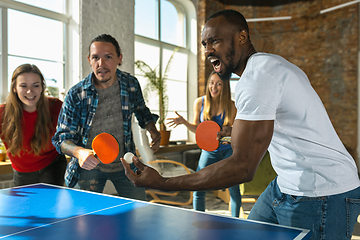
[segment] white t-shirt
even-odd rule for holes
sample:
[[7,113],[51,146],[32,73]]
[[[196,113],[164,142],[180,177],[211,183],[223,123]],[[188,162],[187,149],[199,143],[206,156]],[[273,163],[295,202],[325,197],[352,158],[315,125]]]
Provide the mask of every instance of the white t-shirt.
[[312,87],[305,73],[298,67],[277,55],[262,53],[256,53],[249,58],[245,69],[236,86],[235,97],[237,112],[236,119],[253,121],[262,120],[274,120],[274,133],[269,148],[272,165],[278,176],[277,182],[282,192],[290,195],[314,197],[338,194],[352,190],[360,186],[357,170],[355,162],[345,148],[335,131],[320,99]]

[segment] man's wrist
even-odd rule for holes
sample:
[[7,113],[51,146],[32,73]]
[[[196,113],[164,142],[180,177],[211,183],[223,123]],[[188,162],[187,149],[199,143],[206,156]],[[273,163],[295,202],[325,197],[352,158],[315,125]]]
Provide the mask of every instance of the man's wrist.
[[156,132],[154,133],[158,132],[157,128],[155,127],[155,123],[151,124],[150,122],[145,128],[148,132]]
[[167,185],[169,178],[163,178],[162,176],[162,178],[159,185],[157,189],[160,189],[164,191],[168,191],[171,190],[171,188],[170,190],[168,185],[167,187],[168,183]]
[[72,141],[68,140],[64,141],[61,145],[61,151],[65,154],[76,158],[78,157],[77,155],[77,151],[76,151],[78,146],[75,145]]

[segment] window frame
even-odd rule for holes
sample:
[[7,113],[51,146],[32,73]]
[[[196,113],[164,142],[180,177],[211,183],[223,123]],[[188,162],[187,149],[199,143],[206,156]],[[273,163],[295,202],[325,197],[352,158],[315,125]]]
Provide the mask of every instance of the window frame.
[[[78,81],[79,75],[79,62],[75,64],[75,60],[71,60],[74,55],[75,54],[70,51],[79,52],[74,50],[76,43],[70,41],[70,38],[77,38],[74,35],[73,30],[78,28],[79,24],[77,18],[78,13],[73,10],[74,6],[79,5],[79,0],[71,1],[65,0],[65,14],[60,13],[19,2],[11,0],[0,0],[0,21],[1,25],[0,48],[0,69],[1,73],[0,92],[0,103],[4,103],[8,94],[8,79],[12,72],[8,72],[8,59],[9,55],[8,50],[8,9],[14,10],[46,18],[57,21],[62,22],[63,26],[63,58],[62,62],[63,66],[63,70],[62,89],[59,89],[60,93],[59,99],[62,99],[62,93],[67,91],[74,81]],[[33,60],[37,58],[29,58]],[[67,14],[72,13],[76,15]],[[40,59],[43,60],[47,59]]]
[[[134,29],[135,38],[135,42],[139,42],[153,46],[158,47],[159,49],[159,63],[164,63],[163,62],[162,55],[163,49],[175,49],[176,47],[180,47],[178,52],[186,54],[188,58],[187,65],[187,82],[186,80],[187,88],[187,104],[186,102],[187,113],[185,117],[188,121],[192,123],[194,114],[193,111],[193,103],[197,96],[197,91],[198,87],[197,80],[197,38],[196,11],[194,6],[192,2],[188,1],[172,0],[165,0],[174,5],[177,10],[180,9],[185,18],[184,25],[185,23],[185,30],[183,31],[184,37],[184,46],[180,46],[176,45],[166,42],[161,41],[161,22],[160,3],[158,3],[158,39],[155,39],[136,34]],[[187,140],[191,142],[195,142],[195,135],[188,131],[187,132]],[[163,67],[166,67],[159,64],[160,71],[163,71]],[[183,139],[170,139],[173,140],[185,140]],[[167,117],[169,117],[171,108]],[[184,126],[183,126],[186,130],[188,129]]]

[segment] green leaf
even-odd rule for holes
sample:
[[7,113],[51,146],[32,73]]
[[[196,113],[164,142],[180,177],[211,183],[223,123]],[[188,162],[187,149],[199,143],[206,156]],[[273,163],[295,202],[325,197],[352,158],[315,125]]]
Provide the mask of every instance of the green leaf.
[[167,87],[166,84],[166,79],[170,70],[172,61],[176,52],[180,49],[177,46],[174,50],[166,65],[163,77],[157,66],[153,69],[146,63],[144,61],[140,60],[135,61],[135,67],[140,70],[140,71],[148,81],[143,91],[144,97],[147,102],[150,92],[157,92],[159,99],[159,115],[158,123],[162,126],[167,115],[168,103],[169,98],[166,94]]

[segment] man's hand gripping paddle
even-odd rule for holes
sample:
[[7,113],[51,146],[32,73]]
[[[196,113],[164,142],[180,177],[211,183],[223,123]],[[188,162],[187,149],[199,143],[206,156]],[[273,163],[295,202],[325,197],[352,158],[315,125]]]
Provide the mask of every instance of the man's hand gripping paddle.
[[219,146],[219,142],[231,142],[231,137],[227,136],[223,137],[218,140],[217,139],[217,134],[221,129],[219,125],[216,122],[212,121],[204,121],[197,126],[196,133],[196,141],[198,146],[202,149],[208,151],[212,151],[216,150]]
[[112,163],[117,157],[119,153],[119,145],[115,137],[108,133],[100,133],[93,139],[92,144],[92,148],[94,152],[95,157],[97,157],[102,163],[107,164]]

